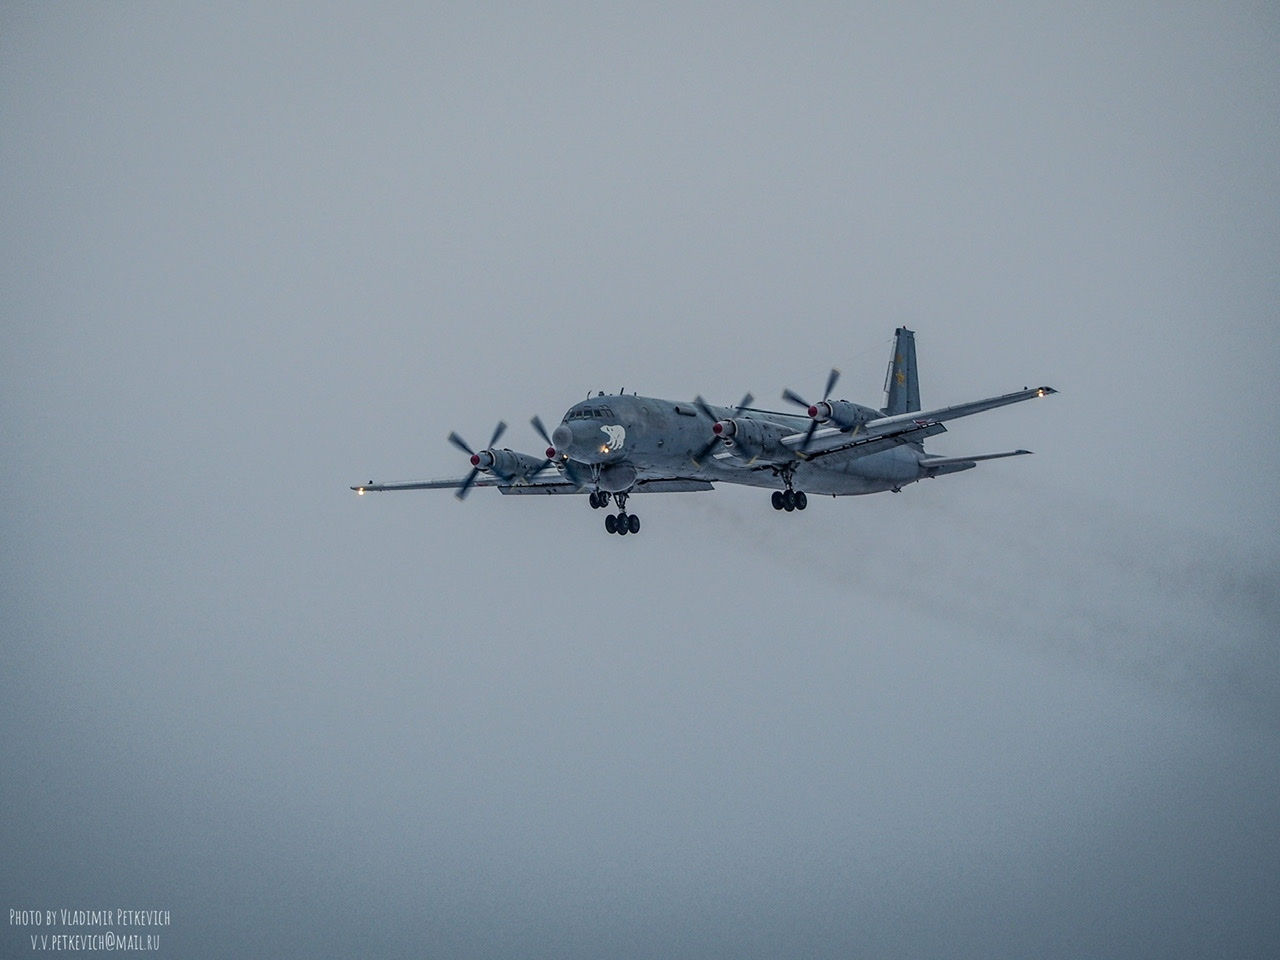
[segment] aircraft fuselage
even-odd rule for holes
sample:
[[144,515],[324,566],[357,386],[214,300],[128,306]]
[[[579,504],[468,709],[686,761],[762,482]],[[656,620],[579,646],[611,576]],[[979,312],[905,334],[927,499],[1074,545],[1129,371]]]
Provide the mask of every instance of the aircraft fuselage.
[[[811,418],[780,412],[696,404],[635,395],[599,395],[572,405],[551,437],[563,470],[578,483],[597,478],[601,490],[625,490],[638,480],[678,476],[780,489],[785,485],[780,469],[756,461],[760,453],[781,450],[780,437],[802,433],[810,426]],[[791,457],[794,486],[812,494],[842,496],[874,493],[899,488],[927,475],[920,463],[923,453],[919,445],[907,443],[844,463],[837,456],[807,460]],[[744,433],[754,434],[755,445],[726,436],[695,463],[707,445],[716,422],[733,422]],[[880,416],[878,411],[862,407],[866,420]]]

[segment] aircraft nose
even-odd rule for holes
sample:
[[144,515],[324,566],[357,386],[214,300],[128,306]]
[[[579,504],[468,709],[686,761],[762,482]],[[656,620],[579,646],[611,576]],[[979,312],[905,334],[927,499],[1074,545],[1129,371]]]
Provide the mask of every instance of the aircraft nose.
[[569,451],[573,444],[574,435],[572,430],[567,424],[561,423],[554,431],[551,438],[552,444],[558,453],[565,453]]

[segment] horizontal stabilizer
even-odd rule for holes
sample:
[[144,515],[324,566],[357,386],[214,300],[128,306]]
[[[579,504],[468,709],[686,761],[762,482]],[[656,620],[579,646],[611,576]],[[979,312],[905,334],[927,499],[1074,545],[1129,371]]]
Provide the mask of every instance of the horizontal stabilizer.
[[949,466],[960,464],[973,464],[977,462],[1031,454],[1029,450],[1020,449],[1013,451],[965,457],[930,457],[920,460],[920,466],[924,468],[933,468]]
[[[826,445],[818,451],[805,454],[797,451],[797,455],[809,462],[819,461],[825,457],[838,454],[850,460],[881,452],[906,443],[920,443],[925,439],[948,431],[943,423],[933,422],[888,434],[873,436],[846,434],[838,428],[817,431],[815,437],[822,438]],[[796,434],[783,440],[789,445],[802,443],[804,434]]]

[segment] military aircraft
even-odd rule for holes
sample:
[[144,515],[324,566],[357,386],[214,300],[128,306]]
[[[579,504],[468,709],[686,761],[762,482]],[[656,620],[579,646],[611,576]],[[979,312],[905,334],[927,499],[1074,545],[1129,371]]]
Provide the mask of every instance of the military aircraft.
[[1025,449],[963,457],[930,456],[922,442],[947,430],[944,422],[1057,392],[1051,387],[1026,388],[999,396],[921,412],[913,330],[897,328],[885,383],[885,407],[877,409],[830,397],[840,373],[832,369],[821,398],[812,404],[788,388],[781,396],[803,413],[770,411],[751,406],[754,398],[748,393],[735,407],[713,406],[699,397],[690,402],[601,392],[571,406],[550,436],[538,416],[529,421],[547,446],[543,457],[495,447],[507,426],[500,421],[483,450],[474,450],[455,432],[447,440],[470,457],[471,470],[466,476],[452,479],[365,483],[351,488],[358,493],[427,489],[454,489],[460,501],[475,487],[496,487],[502,494],[586,494],[592,509],[618,507],[604,518],[607,532],[622,535],[639,533],[640,517],[626,511],[631,494],[713,490],[717,481],[772,489],[772,508],[788,512],[806,510],[809,495],[849,496],[900,490],[910,483],[974,468],[978,462],[1028,454]]

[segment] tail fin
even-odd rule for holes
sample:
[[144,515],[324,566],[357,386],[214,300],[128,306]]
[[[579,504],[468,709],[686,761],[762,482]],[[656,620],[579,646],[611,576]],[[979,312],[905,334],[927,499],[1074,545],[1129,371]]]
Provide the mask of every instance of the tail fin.
[[886,404],[883,412],[890,416],[921,410],[914,338],[914,331],[901,327],[895,331],[895,343],[887,371],[885,384]]

